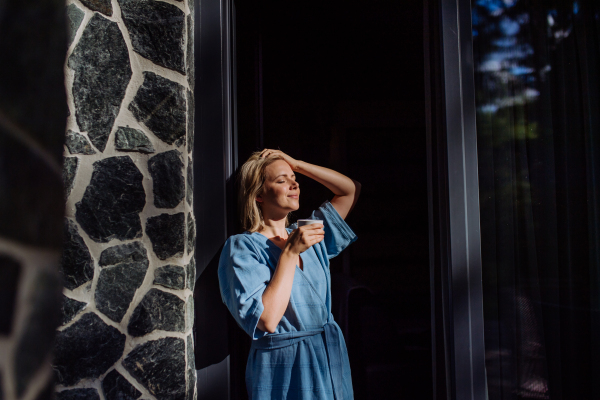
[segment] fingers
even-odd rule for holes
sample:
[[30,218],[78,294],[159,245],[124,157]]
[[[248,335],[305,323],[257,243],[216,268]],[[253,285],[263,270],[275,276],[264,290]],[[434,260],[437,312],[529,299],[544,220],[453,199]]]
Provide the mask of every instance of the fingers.
[[321,224],[313,224],[313,226],[305,226],[301,227],[300,233],[304,242],[310,246],[323,240],[324,238],[325,232]]
[[272,155],[277,154],[275,153],[279,152],[278,150],[266,149],[264,149],[261,154],[260,157],[263,158],[267,158]]

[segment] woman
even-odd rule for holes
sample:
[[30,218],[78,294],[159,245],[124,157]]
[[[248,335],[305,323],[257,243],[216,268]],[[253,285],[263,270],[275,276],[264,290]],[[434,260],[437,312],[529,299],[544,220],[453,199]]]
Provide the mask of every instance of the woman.
[[[360,184],[335,171],[294,159],[281,151],[266,149],[252,155],[241,168],[240,206],[245,233],[230,237],[222,250],[218,272],[222,299],[238,323],[253,339],[246,371],[246,381],[249,397],[253,400],[304,399],[341,400],[354,399],[347,352],[342,333],[331,314],[331,291],[329,261],[357,239],[344,220],[356,202],[360,191]],[[298,209],[300,190],[294,173],[300,173],[321,183],[335,194],[331,202],[326,201],[310,218],[322,220],[323,224],[287,227],[288,214]]]

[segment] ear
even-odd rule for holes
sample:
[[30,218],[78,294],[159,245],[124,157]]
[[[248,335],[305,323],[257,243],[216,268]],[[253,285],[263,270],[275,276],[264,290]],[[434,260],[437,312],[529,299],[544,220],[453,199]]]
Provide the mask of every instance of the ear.
[[262,197],[262,195],[258,195],[256,198],[256,201],[260,203],[262,203],[264,201]]

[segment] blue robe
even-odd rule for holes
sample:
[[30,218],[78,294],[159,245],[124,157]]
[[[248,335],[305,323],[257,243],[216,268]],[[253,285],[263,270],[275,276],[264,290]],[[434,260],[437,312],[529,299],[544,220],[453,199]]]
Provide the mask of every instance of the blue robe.
[[[292,400],[296,399],[343,400],[354,399],[347,351],[343,336],[331,313],[331,284],[329,261],[356,240],[356,235],[327,200],[321,207],[312,213],[311,218],[324,220],[325,239],[301,254],[303,270],[296,266],[292,290],[288,306],[274,333],[266,333],[257,328],[257,324],[264,309],[262,295],[274,272],[282,250],[262,234],[248,232],[230,237],[222,250],[218,272],[222,299],[239,325],[253,340],[246,368],[246,382],[250,400]],[[296,228],[295,224],[287,228],[289,232]]]

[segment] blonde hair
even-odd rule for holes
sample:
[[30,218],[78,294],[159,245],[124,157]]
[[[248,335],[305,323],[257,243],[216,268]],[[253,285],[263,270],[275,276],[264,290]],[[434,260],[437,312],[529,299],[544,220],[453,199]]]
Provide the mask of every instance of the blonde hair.
[[[268,158],[260,158],[262,151],[257,151],[252,154],[242,166],[238,175],[239,185],[239,195],[238,202],[242,225],[243,229],[250,232],[255,232],[264,229],[264,221],[261,209],[256,200],[257,196],[261,194],[266,176],[266,167],[275,161],[280,160],[285,160],[280,156],[272,156]],[[288,225],[289,216],[286,216],[285,226]]]

